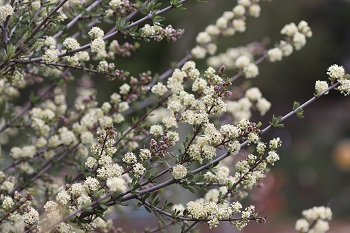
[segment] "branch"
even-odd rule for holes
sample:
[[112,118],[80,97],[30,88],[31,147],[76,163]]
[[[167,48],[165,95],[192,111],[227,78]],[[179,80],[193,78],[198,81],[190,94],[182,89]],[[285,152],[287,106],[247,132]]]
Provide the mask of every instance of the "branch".
[[[5,21],[2,29],[3,33],[3,41],[4,45],[7,45],[9,39],[8,36],[8,29],[11,16],[10,14],[6,19]],[[15,1],[16,0],[11,0],[10,5],[13,6]]]
[[[155,15],[159,15],[164,13],[170,10],[175,8],[175,6],[171,5],[167,7],[161,10],[160,10],[153,14],[150,13],[144,17],[133,23],[132,23],[123,29],[127,30],[151,18]],[[58,58],[71,55],[78,52],[88,49],[91,47],[91,43],[89,43],[84,45],[79,48],[62,53],[58,55]],[[42,57],[36,57],[38,58],[33,58],[25,60],[13,59],[12,58],[11,62],[24,64],[42,61]],[[119,33],[119,30],[104,36],[102,40],[107,40]],[[181,3],[183,3],[190,0],[182,0]],[[67,1],[69,0],[65,0],[63,1]]]

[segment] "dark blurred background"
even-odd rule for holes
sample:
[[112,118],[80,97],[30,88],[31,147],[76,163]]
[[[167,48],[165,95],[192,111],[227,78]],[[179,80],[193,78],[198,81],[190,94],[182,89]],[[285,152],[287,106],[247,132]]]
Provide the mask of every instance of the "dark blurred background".
[[[350,232],[350,98],[333,91],[304,110],[305,120],[294,117],[287,120],[283,129],[274,129],[264,136],[268,139],[277,136],[281,137],[284,144],[280,152],[281,158],[268,177],[263,188],[255,190],[251,198],[263,215],[269,217],[266,224],[253,224],[241,232],[293,232],[294,221],[301,216],[301,211],[316,205],[327,205],[332,208],[335,220],[331,222],[331,232]],[[327,80],[326,70],[331,64],[341,64],[350,72],[350,1],[342,0],[276,0],[271,2],[263,2],[261,16],[257,19],[248,18],[247,31],[230,38],[219,41],[219,51],[224,52],[226,48],[244,45],[254,41],[268,42],[267,48],[273,47],[282,37],[279,32],[284,25],[293,22],[297,23],[303,20],[308,22],[313,32],[312,38],[308,39],[305,48],[276,63],[263,62],[260,66],[260,74],[250,85],[259,87],[263,94],[272,104],[272,108],[261,121],[267,125],[273,115],[283,115],[291,110],[294,100],[302,103],[313,96],[315,80]],[[209,24],[215,22],[222,12],[233,8],[235,1],[217,0],[207,2],[191,1],[185,4],[187,11],[173,11],[165,14],[165,24],[172,24],[174,28],[185,28],[185,36],[174,44],[150,42],[142,42],[141,47],[131,59],[116,61],[123,68],[132,70],[133,75],[148,70],[160,73],[166,70],[172,62],[176,62],[186,55],[186,49],[193,47],[197,33],[203,30]],[[113,91],[109,82],[98,80],[97,85],[108,93]],[[223,225],[215,232],[234,232],[233,228]],[[100,95],[101,100],[109,97]]]

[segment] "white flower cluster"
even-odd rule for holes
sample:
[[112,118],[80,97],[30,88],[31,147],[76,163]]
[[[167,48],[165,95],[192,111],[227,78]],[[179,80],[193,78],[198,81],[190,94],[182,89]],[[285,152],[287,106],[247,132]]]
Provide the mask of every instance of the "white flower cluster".
[[236,101],[226,101],[227,105],[227,112],[232,114],[235,123],[237,123],[243,119],[250,119],[250,118],[252,114],[252,109],[257,109],[262,117],[269,110],[271,106],[271,103],[263,97],[260,91],[257,87],[253,87],[246,90],[245,95],[244,97]]
[[[209,190],[207,194],[205,199],[202,198],[195,201],[191,201],[186,204],[186,209],[190,217],[194,219],[205,219],[210,228],[214,228],[218,226],[221,219],[227,219],[231,218],[235,215],[240,214],[241,217],[237,220],[233,221],[233,224],[240,230],[247,225],[250,220],[252,220],[248,218],[257,214],[255,211],[255,207],[252,205],[242,210],[242,205],[238,201],[231,204],[226,202],[222,204],[218,204],[218,198],[220,194],[225,194],[228,190],[224,188],[220,188],[220,190],[215,189]],[[182,205],[174,207],[174,211],[182,211]],[[213,199],[217,201],[211,201],[208,199]]]
[[216,44],[214,42],[219,35],[226,36],[231,36],[238,32],[244,32],[246,29],[246,16],[259,17],[261,9],[258,3],[260,1],[238,1],[238,5],[233,8],[232,11],[228,11],[224,12],[222,16],[218,18],[215,24],[210,25],[206,27],[205,31],[199,33],[196,38],[197,44],[191,51],[192,56],[197,59],[203,59],[208,54],[212,55],[216,52],[217,48]]
[[11,154],[12,158],[16,159],[23,158],[33,158],[37,151],[34,145],[28,145],[21,148],[17,147],[15,147],[11,148]]
[[234,213],[231,207],[227,204],[218,204],[214,202],[210,201],[206,201],[203,199],[199,199],[197,200],[188,202],[186,206],[189,216],[190,216],[194,219],[207,219],[207,222],[210,228],[218,227],[220,219],[230,218],[233,214]]
[[[63,127],[59,129],[57,134],[50,134],[50,130],[52,126],[56,124],[55,121],[57,117],[63,115],[67,108],[65,96],[61,87],[57,87],[52,91],[55,95],[54,99],[45,101],[36,107],[31,110],[29,116],[29,121],[37,137],[33,140],[35,144],[31,145],[25,146],[21,148],[17,147],[13,147],[11,150],[11,154],[14,159],[25,158],[33,158],[36,153],[41,151],[44,147],[51,150],[46,150],[44,154],[45,158],[50,158],[55,155],[55,151],[61,144],[65,146],[69,146],[77,142],[76,137],[73,132],[69,131],[67,128]],[[21,169],[26,172],[29,173],[33,171],[32,167],[27,163],[21,164]]]
[[13,13],[13,9],[11,5],[7,4],[3,6],[0,6],[0,23],[4,22],[7,17],[12,15]]
[[[98,73],[111,73],[113,72],[115,68],[115,64],[113,63],[108,63],[107,61],[103,60],[101,61],[100,61],[98,65],[96,70],[97,70]],[[122,94],[121,92],[120,94]]]
[[1,207],[5,210],[7,211],[11,209],[15,204],[13,200],[10,196],[5,196],[2,201],[2,205]]
[[122,7],[123,5],[128,3],[130,1],[126,0],[111,0],[109,3],[110,7],[114,10],[115,10]]
[[214,174],[212,171],[205,172],[204,177],[205,181],[210,182],[214,182],[226,184],[230,181],[233,177],[229,175],[230,171],[229,168],[225,166],[220,166]]
[[[254,69],[252,65],[256,64],[252,62],[254,59],[253,51],[254,46],[246,45],[248,46],[242,46],[235,48],[229,48],[223,53],[217,54],[219,55],[209,57],[207,60],[207,64],[215,68],[218,68],[225,65],[225,69],[230,70],[236,69],[240,69],[244,71],[244,67],[246,69],[245,72],[248,72],[248,76],[252,78],[254,73],[258,76],[258,69]],[[237,61],[238,57],[243,57],[238,62]],[[242,64],[242,63],[245,59],[245,63]],[[256,72],[251,72],[255,70]],[[250,66],[249,70],[248,66]]]
[[92,27],[88,34],[92,39],[103,38],[104,34],[104,32],[101,28],[97,27]]
[[[330,66],[327,70],[327,75],[328,75],[332,85],[335,81],[339,83],[339,85],[336,89],[345,96],[350,95],[350,77],[346,72],[343,66],[340,66],[336,64]],[[315,84],[315,94],[316,96],[320,96],[323,92],[329,88],[329,84],[325,81],[323,81],[317,80]],[[327,92],[323,94],[327,94],[329,92]]]
[[47,64],[58,61],[58,55],[60,54],[59,50],[55,49],[47,49],[42,57],[43,61]]
[[178,39],[177,38],[181,37],[184,31],[185,30],[180,29],[176,30],[170,25],[169,25],[164,28],[158,23],[154,23],[154,25],[145,24],[142,28],[139,29],[139,34],[144,40],[148,41],[151,39],[158,41],[162,41],[165,37],[168,41],[174,42]]
[[[323,92],[329,88],[327,87],[329,87],[327,82],[326,81],[322,81],[318,80],[317,82],[316,80],[315,87],[315,95],[318,96]],[[329,94],[327,93],[329,92],[325,93],[325,94]]]
[[94,53],[101,54],[105,53],[105,43],[103,39],[101,38],[98,38],[94,39],[91,43],[91,52]]
[[335,64],[331,66],[330,66],[327,71],[327,74],[331,80],[335,80],[343,78],[345,74],[345,69],[341,66]]
[[281,34],[286,36],[287,38],[284,40],[280,41],[280,44],[274,48],[271,49],[267,51],[267,56],[269,60],[269,61],[274,62],[282,60],[283,55],[284,56],[289,56],[293,51],[293,46],[296,50],[300,50],[306,43],[306,38],[310,37],[312,36],[312,32],[310,27],[309,27],[307,22],[303,21],[301,21],[298,25],[291,23],[284,26],[281,31]]
[[71,37],[66,38],[63,42],[63,46],[64,45],[66,49],[71,50],[72,50],[76,49],[80,47],[80,45],[75,38]]
[[92,39],[91,46],[91,52],[95,54],[97,59],[101,59],[107,57],[106,46],[105,42],[103,38],[104,34],[103,30],[97,27],[93,27],[88,33]]
[[186,177],[187,173],[187,171],[186,167],[180,164],[177,165],[172,168],[172,174],[174,178],[174,179],[178,180],[183,178]]
[[29,211],[24,214],[23,217],[23,221],[28,225],[32,225],[39,221],[40,217],[39,219],[39,214],[35,209],[30,207]]
[[162,96],[168,91],[167,87],[163,84],[159,82],[157,84],[152,87],[151,91],[158,96]]
[[329,77],[332,83],[337,80],[340,84],[337,89],[345,96],[350,95],[350,78],[348,74],[346,74],[345,69],[341,66],[334,64],[328,68],[327,75],[329,75]]
[[319,207],[314,207],[310,209],[305,210],[302,212],[303,218],[300,219],[296,221],[295,228],[298,232],[303,233],[324,233],[328,231],[329,229],[329,225],[328,221],[332,219],[332,212],[330,208],[328,207],[321,206]]

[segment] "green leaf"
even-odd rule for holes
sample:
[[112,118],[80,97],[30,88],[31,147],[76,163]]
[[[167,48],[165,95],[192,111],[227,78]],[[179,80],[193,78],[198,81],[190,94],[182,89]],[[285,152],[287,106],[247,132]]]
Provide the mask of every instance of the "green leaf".
[[278,128],[283,128],[284,126],[285,125],[281,124],[280,123],[282,119],[282,116],[275,117],[273,114],[273,118],[271,122],[269,122],[271,126]]
[[297,117],[301,118],[305,118],[303,114],[304,110],[302,108],[298,108],[296,115],[297,113]]
[[158,15],[153,17],[153,22],[160,22],[165,20],[165,17],[163,17]]
[[191,192],[195,194],[196,194],[195,190],[193,189],[189,186],[187,186],[187,189]]
[[167,203],[163,206],[163,208],[161,209],[166,210],[172,207],[173,205],[173,203],[171,202]]
[[295,101],[293,105],[293,110],[296,110],[298,107],[299,109],[300,103]]
[[262,125],[262,123],[263,122],[259,121],[256,126],[258,128],[260,128]]
[[293,111],[297,111],[296,112],[297,117],[302,118],[304,118],[303,114],[303,110],[300,106],[300,103],[298,102],[294,102],[293,107]]
[[148,207],[144,205],[144,207],[146,210],[147,211],[150,213],[152,213],[152,210]]
[[205,176],[201,175],[196,178],[196,182],[200,182],[204,181],[204,177]]

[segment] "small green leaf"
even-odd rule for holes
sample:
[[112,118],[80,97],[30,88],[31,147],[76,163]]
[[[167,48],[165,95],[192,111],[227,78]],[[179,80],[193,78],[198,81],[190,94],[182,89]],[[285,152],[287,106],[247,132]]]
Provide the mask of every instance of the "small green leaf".
[[303,113],[303,109],[300,107],[300,103],[298,102],[294,102],[293,107],[293,111],[295,111],[295,112],[297,116],[297,117],[302,118],[304,118]]
[[301,118],[305,118],[303,114],[304,110],[302,108],[298,108],[297,111],[296,115],[297,113],[297,117]]
[[144,205],[144,207],[146,210],[147,211],[150,213],[152,213],[152,210],[148,207]]
[[296,110],[298,107],[299,109],[300,103],[295,101],[293,105],[293,110]]
[[285,125],[281,124],[280,123],[282,119],[282,116],[275,117],[273,114],[273,117],[272,122],[269,122],[271,126],[278,128],[283,128],[284,126]]

